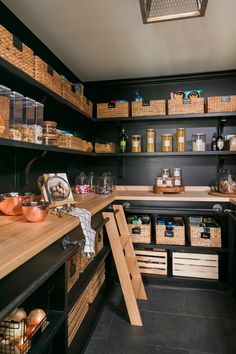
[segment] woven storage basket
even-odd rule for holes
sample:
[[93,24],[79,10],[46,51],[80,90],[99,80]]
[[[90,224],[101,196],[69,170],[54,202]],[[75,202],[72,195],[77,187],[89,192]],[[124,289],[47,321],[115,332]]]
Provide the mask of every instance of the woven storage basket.
[[61,84],[62,80],[60,75],[51,67],[45,62],[40,58],[37,56],[35,56],[34,67],[34,78],[42,84],[47,87],[54,92],[61,96]]
[[9,128],[10,110],[10,100],[8,97],[0,96],[0,136],[5,135],[8,133]]
[[167,251],[163,250],[148,250],[144,249],[146,250],[135,250],[136,257],[141,274],[142,273],[150,274],[167,275]]
[[95,152],[98,153],[115,153],[116,149],[116,147],[115,143],[110,142],[110,143],[103,144],[97,143],[95,143]]
[[236,95],[231,95],[233,96],[218,96],[208,97],[207,100],[207,108],[209,113],[218,112],[236,112]]
[[80,107],[82,111],[86,113],[88,116],[92,117],[93,113],[93,103],[84,96],[81,96],[81,107]]
[[76,252],[75,254],[70,257],[67,261],[67,271],[68,269],[67,275],[68,273],[67,277],[68,281],[67,280],[68,286],[67,285],[68,293],[75,283],[79,278],[80,270],[80,252]]
[[104,245],[103,238],[103,229],[102,229],[98,231],[97,230],[95,241],[95,249],[96,255],[100,252]]
[[131,113],[132,117],[139,116],[146,116],[165,115],[166,113],[166,109],[165,100],[150,100],[149,104],[145,103],[141,101],[135,101],[131,103]]
[[212,224],[215,226],[211,227],[207,227],[207,223],[205,227],[199,225],[193,224],[189,221],[189,234],[190,242],[191,246],[216,247],[221,247],[221,230],[220,226],[216,223],[214,219],[210,219]]
[[183,224],[182,226],[173,226],[173,230],[171,231],[167,231],[166,229],[166,225],[162,225],[156,224],[156,243],[159,244],[166,244],[181,245],[185,245],[185,228],[184,224],[183,219],[182,217],[173,217],[173,220],[179,222]]
[[93,259],[91,256],[90,258],[83,256],[81,251],[80,250],[79,257],[79,261],[78,259],[79,265],[79,270],[81,274],[92,261]]
[[34,55],[33,51],[24,44],[16,37],[8,31],[0,24],[0,55],[1,57],[29,75],[33,77],[34,69]]
[[139,225],[131,224],[127,224],[128,226],[129,231],[131,235],[132,242],[135,243],[150,243],[151,241],[151,223],[149,224],[143,224]]
[[63,98],[74,105],[74,106],[79,107],[81,106],[81,94],[76,91],[74,85],[73,85],[65,79],[61,78],[61,94]]
[[170,99],[168,101],[168,115],[183,114],[205,113],[204,112],[204,98],[191,98],[190,100]]
[[113,104],[105,103],[98,103],[97,106],[97,118],[109,118],[124,117],[128,117],[129,115],[129,103],[127,102],[117,102]]

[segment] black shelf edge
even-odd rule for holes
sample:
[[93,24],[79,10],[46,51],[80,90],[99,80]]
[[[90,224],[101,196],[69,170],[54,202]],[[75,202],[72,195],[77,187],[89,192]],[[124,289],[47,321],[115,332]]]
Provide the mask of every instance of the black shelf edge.
[[229,252],[228,248],[210,247],[193,246],[187,245],[183,246],[179,245],[157,244],[153,243],[146,244],[148,243],[135,243],[133,244],[135,249],[151,249],[149,248],[156,249],[162,249],[176,251],[187,251],[191,253],[199,252],[206,253],[227,253]]
[[182,115],[184,114],[168,115],[145,116],[137,117],[129,117],[107,118],[94,118],[94,121],[99,122],[119,121],[122,122],[145,121],[153,121],[151,120],[158,121],[169,120],[173,121],[178,120],[183,120],[192,118],[207,119],[220,119],[224,120],[228,118],[232,118],[236,117],[236,112],[221,112],[219,113],[214,113],[188,114]]
[[38,342],[34,343],[28,353],[31,354],[38,354],[44,351],[44,350],[51,341],[66,318],[66,312],[56,311],[52,311],[50,310],[47,315],[47,320],[49,323],[48,325],[42,333],[40,337],[37,341]]
[[68,308],[70,311],[70,309],[74,304],[75,299],[78,299],[88,284],[95,273],[99,264],[105,260],[110,253],[110,247],[108,246],[104,246],[103,248],[94,259],[86,268],[82,274],[81,272],[79,278],[77,281],[71,289],[68,294]]
[[19,69],[7,61],[2,58],[0,58],[0,68],[1,68],[16,76],[18,78],[22,80],[28,84],[39,89],[44,93],[56,100],[57,102],[65,105],[71,108],[79,113],[86,118],[91,119],[89,120],[95,121],[95,119],[94,118],[89,116],[88,114],[72,104],[71,103],[48,88],[23,71]]
[[146,153],[148,152],[134,153],[129,152],[127,153],[93,153],[93,155],[102,157],[106,156],[115,157],[161,157],[171,156],[175,157],[182,156],[220,156],[224,157],[225,156],[231,156],[236,155],[236,151],[207,151],[201,152],[188,151],[184,152],[162,152]]

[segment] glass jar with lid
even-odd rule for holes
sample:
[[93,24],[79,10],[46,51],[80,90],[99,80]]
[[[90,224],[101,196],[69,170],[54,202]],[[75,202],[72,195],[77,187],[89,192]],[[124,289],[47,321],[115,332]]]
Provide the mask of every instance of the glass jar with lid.
[[185,152],[185,128],[178,128],[177,131],[177,152]]
[[155,129],[147,129],[147,152],[155,152]]
[[165,152],[172,152],[173,150],[173,139],[172,134],[163,134],[162,137],[162,151]]
[[162,168],[162,172],[161,175],[162,173],[162,178],[165,179],[169,178],[170,176],[170,169],[168,168],[164,168],[163,170]]
[[112,193],[113,187],[113,182],[112,177],[108,172],[104,172],[103,175],[98,178],[97,182],[97,186],[96,190],[98,194],[108,194]]
[[141,135],[132,135],[132,146],[131,151],[135,153],[137,153],[141,152]]
[[90,187],[90,191],[95,192],[96,190],[97,178],[95,174],[93,173],[95,172],[90,172],[88,176],[88,183]]
[[80,194],[84,194],[90,192],[90,188],[88,180],[88,178],[84,172],[80,172],[79,176],[77,176],[75,181],[76,183],[75,187],[75,191]]
[[194,133],[192,136],[192,150],[197,152],[200,151],[206,151],[206,134],[204,133]]
[[231,170],[226,170],[225,172],[221,174],[219,181],[219,191],[220,193],[229,194],[235,194],[236,192],[236,181],[235,176],[232,175]]

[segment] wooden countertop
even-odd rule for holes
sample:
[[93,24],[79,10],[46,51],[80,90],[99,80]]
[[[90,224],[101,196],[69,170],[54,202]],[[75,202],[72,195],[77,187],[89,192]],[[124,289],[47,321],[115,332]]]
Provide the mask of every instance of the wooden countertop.
[[[79,219],[66,215],[61,218],[50,213],[43,223],[30,223],[24,220],[23,216],[9,217],[0,215],[0,226],[1,230],[0,237],[0,279],[5,276],[31,258],[57,240],[62,237],[80,224]],[[87,209],[94,215],[115,200],[136,200],[165,201],[185,201],[228,202],[230,198],[217,197],[208,195],[207,191],[202,189],[197,188],[188,190],[183,194],[177,195],[157,195],[151,192],[150,188],[136,187],[132,188],[126,187],[121,190],[117,190],[110,195],[100,195],[92,193],[84,195],[77,195],[75,199],[79,207]],[[232,199],[235,205],[236,205],[236,200]]]

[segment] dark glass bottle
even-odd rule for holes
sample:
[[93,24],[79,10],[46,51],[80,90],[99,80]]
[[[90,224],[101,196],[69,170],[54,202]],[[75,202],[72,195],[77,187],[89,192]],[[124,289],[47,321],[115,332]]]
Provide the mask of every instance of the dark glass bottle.
[[218,136],[217,136],[216,140],[217,150],[221,151],[222,150],[224,149],[224,138],[220,135]]
[[127,150],[127,143],[128,137],[125,133],[125,129],[123,127],[122,129],[119,142],[120,152],[125,153]]
[[211,147],[211,151],[217,151],[217,145],[216,138],[216,134],[213,134],[212,138]]

